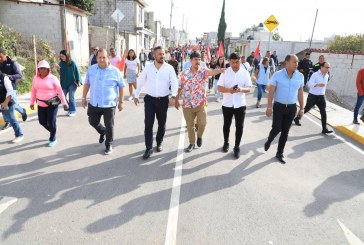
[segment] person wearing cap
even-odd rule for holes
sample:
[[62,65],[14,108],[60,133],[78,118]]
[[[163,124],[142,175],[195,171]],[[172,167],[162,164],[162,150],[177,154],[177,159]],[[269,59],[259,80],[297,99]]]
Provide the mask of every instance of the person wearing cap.
[[57,143],[56,135],[57,129],[57,121],[56,123],[58,109],[58,105],[54,106],[48,105],[47,101],[52,98],[58,95],[62,103],[65,110],[68,110],[68,105],[64,95],[58,78],[51,73],[50,65],[47,61],[43,60],[38,63],[37,69],[37,73],[34,77],[32,83],[31,95],[30,102],[30,108],[34,111],[34,103],[37,102],[38,106],[38,119],[40,124],[51,133],[50,134],[48,145],[50,147],[54,147]]
[[68,117],[72,117],[76,115],[76,104],[75,95],[77,88],[81,86],[82,81],[79,69],[75,61],[71,59],[70,54],[65,49],[60,52],[60,60],[59,64],[55,64],[55,68],[60,72],[60,81],[63,92],[65,96],[69,95],[69,109],[67,113]]
[[[184,119],[185,117],[188,132],[189,142],[189,146],[184,150],[187,152],[191,152],[195,147],[195,142],[199,148],[202,146],[202,138],[206,125],[207,112],[206,108],[207,104],[206,91],[206,79],[210,76],[214,76],[225,71],[225,68],[221,68],[213,70],[201,67],[200,62],[201,56],[199,52],[192,52],[190,56],[191,66],[190,68],[180,74],[180,87],[177,95],[175,99],[175,106],[178,111],[180,106],[179,99],[180,95],[183,95],[183,100],[182,104]],[[195,118],[198,124],[197,139],[197,143],[194,129],[195,123]]]
[[[22,120],[25,121],[27,120],[27,114],[25,109],[20,106],[17,102],[17,80],[23,77],[21,70],[18,63],[14,61],[8,56],[6,51],[2,49],[0,49],[0,72],[4,73],[10,80],[12,83],[13,92],[12,96],[12,100],[14,103],[14,109],[19,112],[22,116]],[[9,127],[10,127],[10,118],[7,117],[7,113],[3,114],[3,118],[5,122],[5,124],[2,129],[3,130]]]
[[[97,62],[99,63],[88,68],[83,89],[82,106],[84,108],[88,107],[87,112],[89,124],[99,133],[99,142],[101,145],[105,140],[105,155],[110,155],[113,151],[112,145],[114,137],[114,123],[116,106],[120,112],[123,110],[124,102],[124,89],[125,85],[120,70],[109,63],[109,57],[106,49],[100,49],[97,53]],[[102,116],[104,119],[105,126],[100,122]],[[90,90],[89,104],[87,100],[87,95]]]
[[11,81],[8,76],[7,77],[4,73],[0,72],[0,100],[2,113],[9,119],[9,122],[13,129],[15,134],[15,139],[11,142],[16,143],[18,143],[22,141],[24,137],[23,132],[15,115],[15,110],[14,106],[15,102],[12,98],[13,94],[13,89]]
[[[304,113],[304,100],[303,95],[304,79],[303,74],[297,71],[298,59],[296,55],[287,55],[285,59],[285,68],[275,72],[269,82],[269,89],[268,102],[266,111],[266,115],[269,117],[273,116],[272,128],[270,132],[267,140],[264,145],[264,150],[267,151],[276,136],[280,133],[280,135],[276,157],[282,164],[286,163],[283,153],[288,137],[289,131],[297,111],[296,103],[298,99],[300,109],[298,114],[301,119]],[[274,105],[273,102],[273,97],[274,99]]]
[[99,49],[100,48],[96,46],[92,48],[92,53],[89,59],[89,66],[96,64],[97,64],[97,62],[96,55]]
[[170,60],[168,60],[168,64],[170,64],[174,69],[177,76],[178,74],[178,65],[179,65],[177,60],[176,59],[175,54],[173,53],[171,54],[170,55]]

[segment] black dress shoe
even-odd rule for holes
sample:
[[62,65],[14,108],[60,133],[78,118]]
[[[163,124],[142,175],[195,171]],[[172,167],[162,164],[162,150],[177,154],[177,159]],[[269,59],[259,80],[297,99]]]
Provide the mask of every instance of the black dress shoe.
[[268,151],[269,147],[270,149],[270,144],[272,144],[268,141],[266,141],[264,145],[264,150],[267,151]]
[[112,154],[113,150],[112,146],[110,145],[108,146],[106,146],[105,155],[109,155]]
[[200,147],[202,146],[202,138],[198,138],[197,141],[197,146]]
[[234,152],[234,156],[237,160],[240,156],[240,148],[238,147],[234,147],[233,152]]
[[24,114],[22,114],[22,120],[25,121],[26,121],[28,116],[25,109],[24,110]]
[[143,157],[142,155],[143,159],[147,159],[153,154],[153,150],[151,149],[147,149],[143,155]]
[[105,140],[105,134],[100,134],[99,142],[100,144],[104,142]]
[[301,126],[301,124],[298,117],[294,118],[294,121],[295,125],[300,126]]
[[190,152],[193,150],[195,145],[193,144],[191,144],[184,150],[189,153]]
[[285,164],[286,162],[284,157],[283,154],[277,154],[276,157],[282,164]]
[[157,144],[156,150],[158,151],[156,152],[160,152],[163,151],[163,147],[162,144]]
[[360,124],[357,119],[354,119],[353,122],[353,124]]
[[224,143],[223,148],[222,149],[224,153],[225,151],[225,153],[229,151],[229,143]]
[[322,134],[330,134],[334,132],[331,130],[326,129],[322,131]]

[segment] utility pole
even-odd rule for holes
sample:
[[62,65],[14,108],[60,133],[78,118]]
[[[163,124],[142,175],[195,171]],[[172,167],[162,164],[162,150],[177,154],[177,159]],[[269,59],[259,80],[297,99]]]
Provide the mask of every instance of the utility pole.
[[70,52],[68,41],[67,27],[66,16],[66,11],[65,0],[63,0],[63,19],[64,31],[65,45],[64,43],[65,47],[65,48],[67,52]]
[[311,48],[311,46],[314,32],[317,18],[318,13],[318,9],[317,8],[316,13],[314,23],[311,37],[309,47],[309,51]]
[[171,0],[171,4],[170,19],[170,25],[169,29],[170,27],[169,40],[169,48],[171,45],[172,31],[172,18],[173,4],[173,0]]

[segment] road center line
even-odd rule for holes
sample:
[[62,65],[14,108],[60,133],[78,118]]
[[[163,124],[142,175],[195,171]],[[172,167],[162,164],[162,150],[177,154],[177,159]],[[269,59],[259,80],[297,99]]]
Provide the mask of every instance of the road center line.
[[12,197],[0,197],[0,215],[3,212],[9,207],[17,201],[19,199]]
[[338,218],[337,221],[342,229],[346,238],[350,245],[364,245],[364,243],[353,233],[352,233]]
[[[336,134],[332,135],[341,141],[346,144],[350,147],[358,152],[363,155],[364,155],[364,151],[360,149],[360,148],[349,142],[340,136],[335,133]],[[320,127],[320,128],[322,127],[321,124],[318,123],[309,117],[307,115],[305,118],[309,120],[313,123]]]
[[172,189],[167,226],[166,232],[165,245],[175,245],[176,243],[177,229],[179,209],[180,192],[181,186],[181,182],[183,166],[184,143],[185,139],[185,131],[186,131],[184,118],[182,115],[182,120],[181,124],[179,141],[176,161],[175,170]]

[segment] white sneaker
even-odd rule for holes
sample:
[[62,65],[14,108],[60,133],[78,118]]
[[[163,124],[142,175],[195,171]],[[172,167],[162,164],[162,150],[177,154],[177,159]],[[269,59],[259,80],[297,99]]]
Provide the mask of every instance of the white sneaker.
[[20,143],[24,138],[24,136],[17,136],[19,137],[15,137],[15,139],[11,142],[16,143]]
[[68,113],[69,118],[70,117],[73,117],[77,114],[75,113]]
[[216,102],[221,102],[221,100],[222,99],[218,98],[217,97]]
[[128,100],[128,101],[132,101],[133,100],[133,96],[130,96]]
[[269,92],[266,88],[264,91],[265,93],[269,93]]

